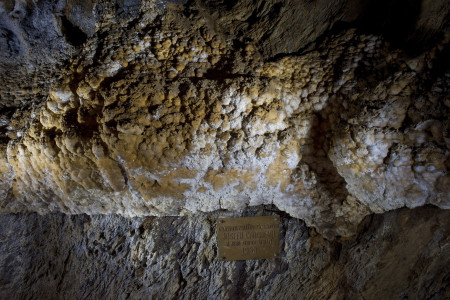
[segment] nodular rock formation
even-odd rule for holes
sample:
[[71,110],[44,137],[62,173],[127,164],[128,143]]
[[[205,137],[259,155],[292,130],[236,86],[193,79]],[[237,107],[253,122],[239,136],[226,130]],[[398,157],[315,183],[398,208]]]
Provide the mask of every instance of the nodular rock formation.
[[[7,299],[66,299],[77,298],[160,299],[295,299],[327,298],[336,299],[444,299],[450,297],[449,275],[450,133],[449,4],[445,1],[373,1],[369,0],[309,1],[208,1],[74,0],[39,1],[0,1],[0,271],[0,297]],[[273,260],[225,262],[217,260],[216,219],[220,216],[245,216],[281,214],[280,258]]]

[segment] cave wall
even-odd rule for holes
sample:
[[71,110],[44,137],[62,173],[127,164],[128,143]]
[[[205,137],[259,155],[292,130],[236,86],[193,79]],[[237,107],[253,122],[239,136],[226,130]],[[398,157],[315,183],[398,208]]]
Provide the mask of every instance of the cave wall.
[[[15,111],[10,123],[2,153],[2,212],[52,212],[100,214],[118,213],[125,216],[162,215],[186,215],[200,211],[207,212],[223,209],[238,211],[250,206],[275,204],[280,210],[305,221],[330,237],[334,235],[350,236],[361,219],[372,212],[379,213],[406,206],[411,208],[431,203],[442,208],[449,208],[448,143],[448,69],[440,70],[439,60],[448,52],[448,35],[443,36],[434,46],[413,57],[405,50],[393,47],[383,36],[346,28],[314,39],[313,49],[289,55],[295,49],[281,50],[278,31],[292,17],[280,3],[264,2],[257,5],[245,2],[170,3],[130,1],[81,6],[77,1],[54,4],[52,15],[60,14],[59,22],[45,28],[59,29],[67,45],[83,33],[86,41],[60,72],[58,79],[47,82],[46,87],[25,96],[10,93],[18,83],[7,83],[5,105],[19,101],[23,107]],[[322,24],[336,22],[360,11],[349,5],[326,5],[316,12],[306,9],[307,2],[298,2],[299,10]],[[285,42],[298,50],[310,44],[311,36],[304,25],[294,23],[283,37],[291,31],[301,45]],[[72,12],[80,8],[93,14],[79,14],[80,23],[71,23]],[[22,20],[39,20],[35,8]],[[96,21],[94,35],[88,25],[92,18]],[[326,31],[312,26],[317,36]],[[55,52],[52,41],[45,51]],[[55,46],[64,54],[69,55],[63,46]],[[386,25],[382,18],[380,30]],[[28,104],[26,96],[34,100]]]
[[[373,1],[369,0],[309,1],[183,1],[100,0],[16,1],[0,1],[0,231],[2,235],[0,296],[23,298],[128,298],[160,297],[163,290],[173,298],[274,298],[295,297],[352,298],[445,298],[449,294],[444,265],[448,253],[449,163],[450,126],[449,13],[447,1]],[[276,213],[282,215],[282,258],[273,261],[219,262],[216,257],[215,220],[219,215],[237,216]]]
[[[361,224],[358,237],[338,242],[329,242],[302,221],[285,215],[281,217],[280,259],[223,262],[217,259],[216,233],[216,219],[224,213],[198,214],[186,217],[148,217],[128,218],[108,215],[78,215],[70,216],[57,213],[44,216],[15,214],[1,216],[0,237],[0,296],[6,299],[245,299],[446,299],[450,296],[449,275],[450,244],[449,240],[450,212],[431,207],[403,209],[369,217]],[[246,210],[245,215],[267,215],[274,212],[260,208]]]

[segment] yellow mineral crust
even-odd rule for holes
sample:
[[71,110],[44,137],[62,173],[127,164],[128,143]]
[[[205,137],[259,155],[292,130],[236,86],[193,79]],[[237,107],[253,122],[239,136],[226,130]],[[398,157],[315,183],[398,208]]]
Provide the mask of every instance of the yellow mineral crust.
[[[441,122],[413,130],[408,137],[401,130],[411,101],[406,94],[415,82],[415,73],[392,62],[392,68],[402,69],[376,86],[360,87],[362,66],[383,58],[389,49],[381,39],[371,36],[358,36],[351,30],[326,41],[324,47],[300,56],[289,56],[273,62],[261,61],[256,44],[247,44],[241,49],[233,48],[233,39],[200,23],[187,23],[170,10],[164,19],[130,29],[119,24],[92,37],[51,90],[46,104],[42,106],[28,129],[17,143],[11,143],[6,156],[1,156],[2,186],[11,185],[16,200],[30,209],[42,213],[59,210],[68,213],[118,213],[129,216],[144,215],[176,215],[221,209],[240,210],[249,205],[272,204],[324,231],[333,230],[342,235],[351,234],[351,225],[371,211],[378,212],[403,206],[414,206],[430,203],[448,207],[448,189],[441,186],[439,194],[434,192],[435,182],[447,182],[444,163],[448,156],[439,147],[417,153],[411,150],[421,137],[426,144],[434,136],[442,142]],[[409,190],[402,193],[395,187],[393,180],[400,180]],[[1,206],[3,211],[18,209],[10,204]],[[421,134],[429,128],[431,134],[424,138]]]

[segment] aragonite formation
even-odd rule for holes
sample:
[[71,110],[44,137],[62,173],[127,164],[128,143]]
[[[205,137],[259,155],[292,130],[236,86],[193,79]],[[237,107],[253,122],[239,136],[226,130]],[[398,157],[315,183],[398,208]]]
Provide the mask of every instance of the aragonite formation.
[[[449,299],[450,229],[450,179],[449,175],[450,127],[450,8],[446,0],[175,0],[0,0],[0,299],[430,299]],[[271,240],[277,258],[226,262],[219,258],[217,220],[222,218],[276,215],[279,220],[279,247]]]
[[447,46],[448,38],[419,56],[410,58],[404,51],[393,49],[382,37],[346,30],[323,39],[314,49],[305,53],[276,59],[267,59],[255,40],[240,41],[236,35],[225,32],[200,13],[187,18],[183,5],[173,5],[161,12],[161,8],[150,1],[132,21],[111,22],[112,13],[105,7],[96,31],[50,87],[47,95],[32,109],[27,126],[12,139],[2,153],[2,212],[36,211],[42,214],[52,212],[100,214],[118,213],[124,216],[167,215],[173,216],[220,210],[239,211],[249,206],[272,205],[294,217],[302,219],[325,234],[351,235],[362,218],[372,212],[379,213],[406,206],[411,208],[429,204],[449,209],[449,177],[447,173],[449,150],[449,73],[435,72],[437,58]]

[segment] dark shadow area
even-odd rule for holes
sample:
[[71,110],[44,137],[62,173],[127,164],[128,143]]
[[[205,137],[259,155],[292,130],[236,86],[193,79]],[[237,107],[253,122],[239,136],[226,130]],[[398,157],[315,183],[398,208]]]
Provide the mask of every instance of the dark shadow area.
[[129,20],[134,18],[138,15],[140,7],[141,7],[141,0],[116,0],[116,16],[120,19],[125,20]]
[[[21,50],[20,41],[14,32],[5,27],[0,23],[0,57],[10,58],[14,58],[16,56],[20,54]],[[2,61],[0,62],[4,63],[3,59],[1,59]]]
[[365,8],[357,19],[354,25],[365,32],[373,34],[382,35],[386,40],[390,42],[393,47],[401,48],[409,54],[414,55],[420,53],[425,48],[432,47],[432,41],[438,38],[437,36],[422,37],[416,27],[421,11],[421,0],[366,0]]
[[8,143],[10,139],[7,134],[8,134],[8,131],[7,126],[0,126],[0,144],[6,144]]
[[[310,43],[305,45],[294,52],[284,53],[280,53],[270,58],[269,61],[276,61],[286,56],[297,55],[302,55],[316,49],[317,45],[321,45],[329,37],[351,28],[356,28],[359,34],[369,34],[380,35],[390,43],[392,47],[401,49],[411,56],[415,56],[435,46],[436,42],[442,40],[443,36],[442,31],[434,31],[418,24],[420,18],[425,18],[421,15],[421,0],[355,0],[359,8],[353,9],[348,7],[346,12],[347,16],[339,19],[327,30]],[[442,25],[442,29],[448,28],[449,20],[447,16]]]
[[328,104],[322,111],[317,113],[312,127],[308,136],[312,143],[310,144],[303,145],[301,150],[302,154],[302,162],[307,164],[312,171],[317,175],[317,180],[320,185],[319,190],[326,193],[329,196],[338,199],[342,202],[344,201],[348,194],[345,180],[338,172],[328,155],[328,153],[333,133],[333,128],[338,125],[333,122],[339,117],[335,116],[331,116],[331,114],[336,114],[337,109],[333,108]]
[[406,39],[414,32],[416,23],[420,13],[421,5],[421,0],[369,0],[365,6],[366,8],[357,21],[362,28],[377,34],[381,34],[393,43],[400,43]]
[[448,43],[444,45],[443,46],[443,47],[436,52],[436,57],[433,62],[433,74],[436,76],[445,76],[445,74],[449,69],[450,71],[450,44]]
[[65,37],[68,43],[69,43],[74,46],[80,46],[84,43],[85,43],[87,39],[87,35],[79,28],[70,22],[65,16],[60,16],[61,22],[61,30]]

